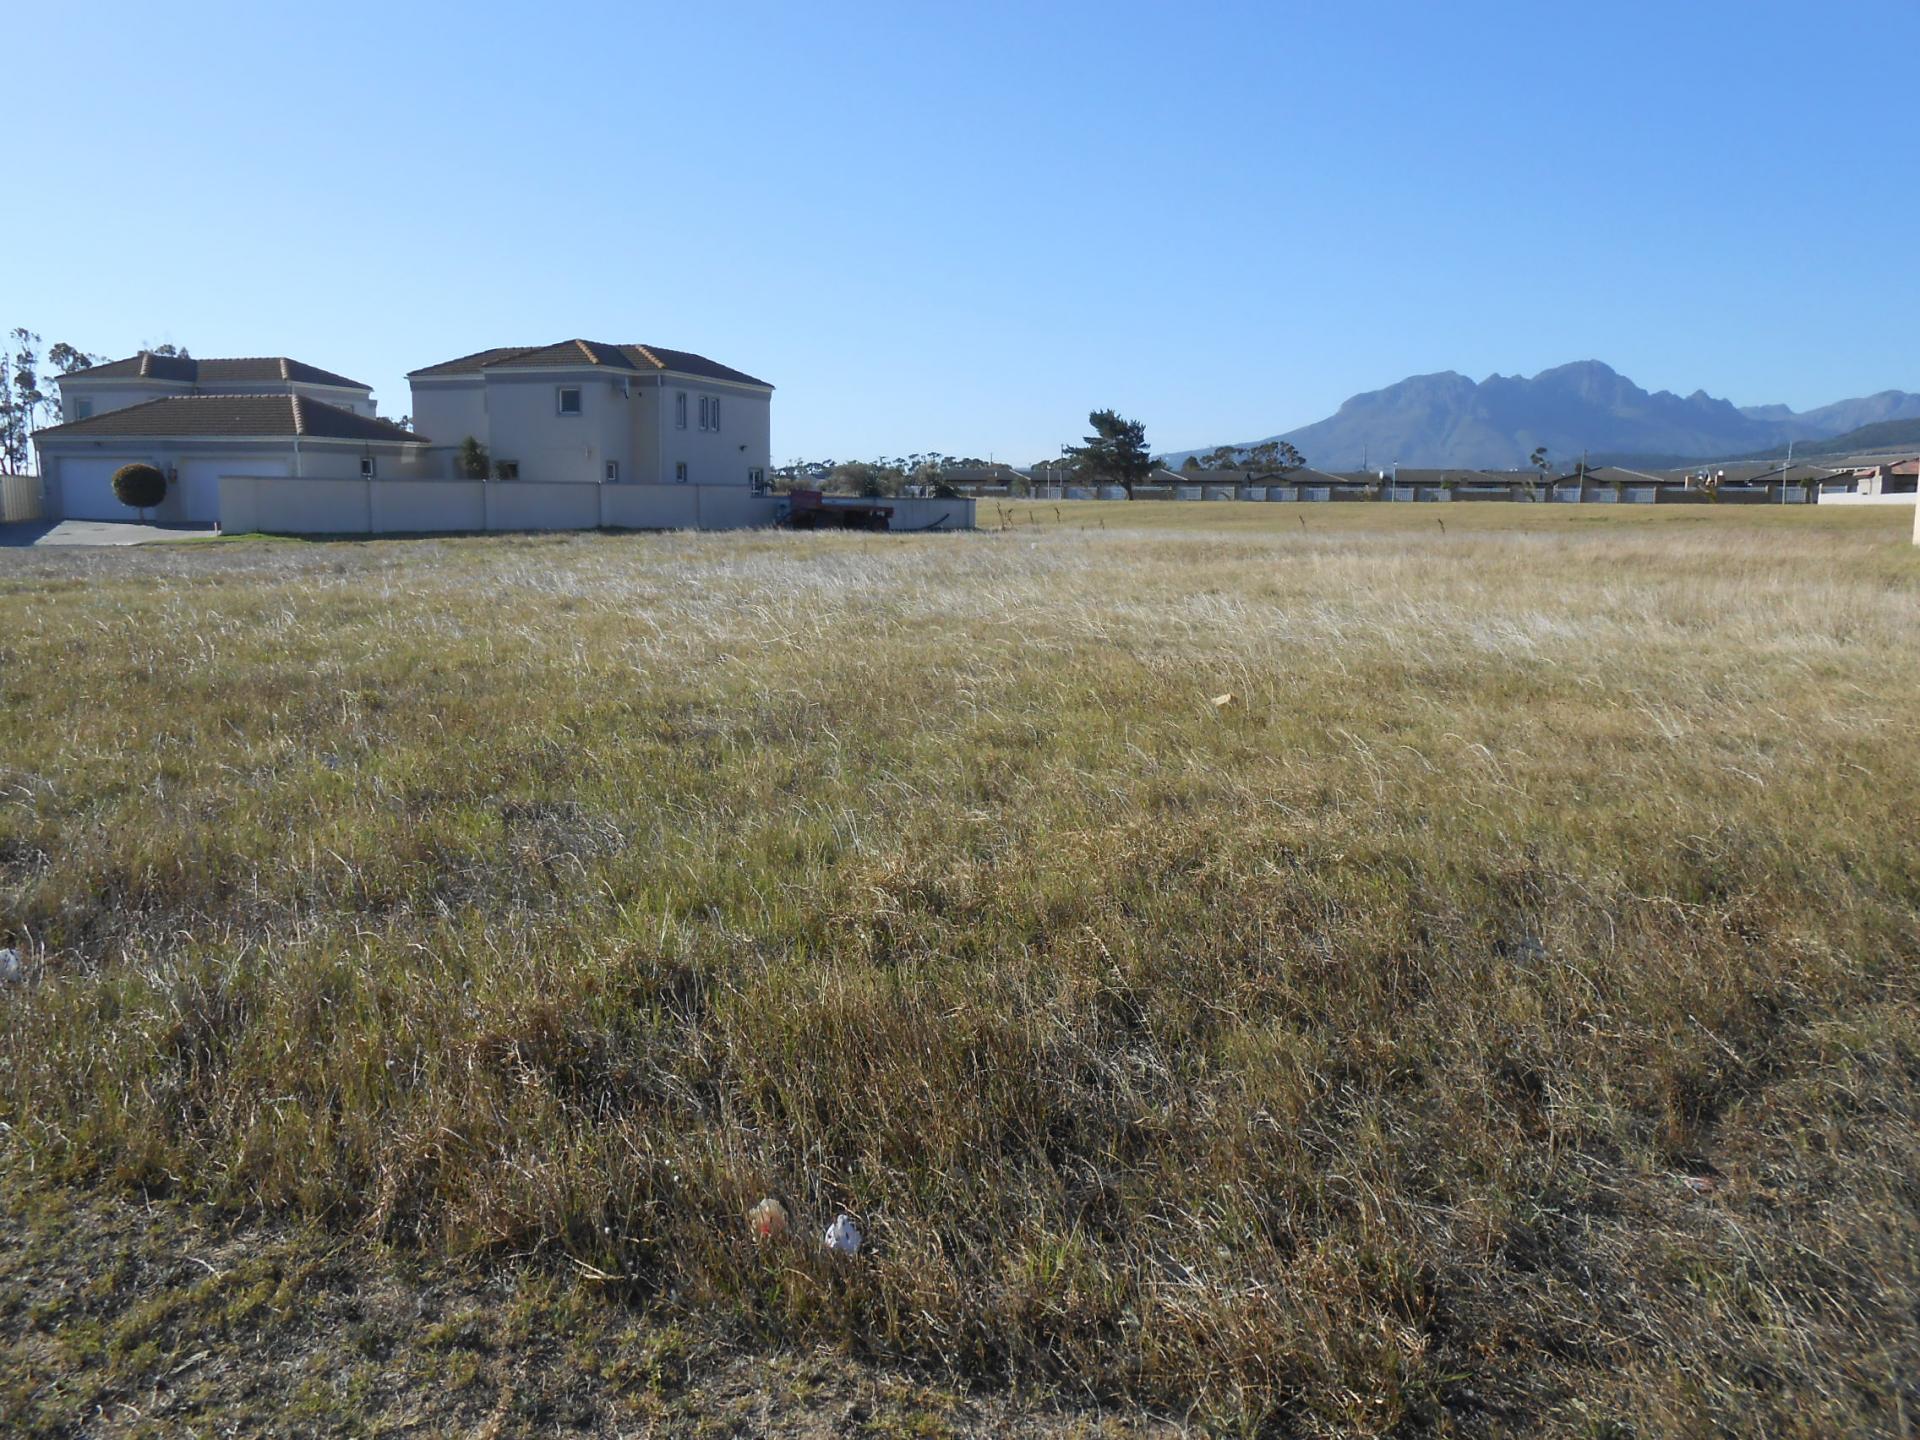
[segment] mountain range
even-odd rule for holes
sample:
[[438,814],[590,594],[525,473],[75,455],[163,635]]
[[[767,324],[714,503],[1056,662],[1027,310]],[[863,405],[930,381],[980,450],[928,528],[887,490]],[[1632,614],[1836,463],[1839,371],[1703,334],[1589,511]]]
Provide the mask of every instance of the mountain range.
[[[1326,419],[1263,440],[1287,440],[1317,469],[1342,470],[1385,466],[1523,468],[1535,446],[1545,446],[1555,461],[1570,461],[1584,454],[1621,460],[1637,457],[1677,463],[1765,452],[1793,441],[1831,439],[1864,426],[1920,418],[1920,394],[1891,390],[1798,412],[1784,405],[1737,406],[1699,390],[1684,397],[1668,391],[1648,392],[1598,360],[1556,366],[1530,377],[1493,375],[1479,382],[1453,371],[1410,377],[1383,389],[1352,396]],[[1175,452],[1163,458],[1175,467],[1200,450]]]

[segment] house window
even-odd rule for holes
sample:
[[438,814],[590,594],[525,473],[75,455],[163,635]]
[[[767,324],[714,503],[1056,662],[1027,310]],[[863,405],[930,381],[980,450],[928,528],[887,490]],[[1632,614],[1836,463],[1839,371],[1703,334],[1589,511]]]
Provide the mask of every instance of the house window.
[[496,478],[502,481],[517,481],[519,477],[519,468],[516,461],[498,461],[496,465]]
[[91,417],[93,413],[93,401],[89,398],[76,399],[74,407],[75,413],[74,420],[83,420]]
[[703,395],[699,401],[699,429],[705,431],[709,429],[709,398]]
[[557,388],[557,411],[561,416],[579,416],[582,412],[582,393],[580,388],[571,386]]
[[367,455],[360,458],[360,474],[362,479],[373,480],[376,476],[376,466],[375,457]]
[[676,428],[683,430],[687,428],[688,395],[684,392],[678,392],[675,401]]
[[608,460],[605,465],[605,479],[607,483],[619,483],[619,463],[615,460]]
[[766,487],[765,474],[763,467],[752,467],[749,471],[749,484],[753,493],[763,493]]
[[686,462],[682,461],[675,464],[675,480],[679,483],[686,483],[688,479],[688,467]]
[[711,429],[717,432],[720,428],[720,397],[713,397],[710,401],[710,415]]

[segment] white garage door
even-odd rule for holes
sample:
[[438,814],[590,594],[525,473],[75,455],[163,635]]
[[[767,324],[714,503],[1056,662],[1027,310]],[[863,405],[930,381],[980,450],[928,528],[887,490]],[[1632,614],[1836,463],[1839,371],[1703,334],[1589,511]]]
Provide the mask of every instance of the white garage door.
[[120,466],[146,457],[124,455],[116,457],[64,457],[60,460],[61,502],[61,518],[133,521],[139,518],[138,513],[121,503],[114,494],[110,478]]
[[254,476],[273,476],[289,474],[288,462],[249,457],[217,459],[182,459],[178,466],[178,495],[183,508],[176,512],[177,518],[185,522],[211,524],[219,519],[219,477],[223,474]]

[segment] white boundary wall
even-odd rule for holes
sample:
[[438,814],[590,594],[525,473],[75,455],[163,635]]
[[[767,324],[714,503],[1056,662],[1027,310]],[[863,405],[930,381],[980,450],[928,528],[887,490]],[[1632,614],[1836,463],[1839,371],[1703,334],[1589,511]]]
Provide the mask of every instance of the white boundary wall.
[[744,486],[653,485],[471,481],[409,481],[241,476],[222,476],[220,482],[220,520],[225,531],[303,534],[378,534],[626,528],[639,529],[740,528],[773,523],[781,503],[775,497],[751,494]]
[[[255,476],[221,476],[219,504],[222,528],[231,533],[373,534],[594,529],[737,529],[771,525],[785,512],[785,497],[753,494],[746,486],[332,479]],[[972,530],[976,525],[973,499],[895,499],[888,500],[895,530]]]
[[1913,492],[1890,494],[1832,494],[1822,493],[1818,496],[1817,504],[1824,505],[1916,505],[1920,498]]
[[971,498],[944,499],[930,498],[890,498],[881,502],[892,509],[891,526],[895,532],[923,530],[937,527],[942,531],[971,530],[975,528],[976,502]]

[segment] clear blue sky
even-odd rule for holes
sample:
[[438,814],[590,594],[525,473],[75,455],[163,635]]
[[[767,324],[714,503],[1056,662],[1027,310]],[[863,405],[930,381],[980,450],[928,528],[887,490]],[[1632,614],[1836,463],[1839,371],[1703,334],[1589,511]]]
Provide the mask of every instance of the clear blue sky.
[[0,224],[0,319],[113,356],[171,339],[202,355],[288,353],[371,382],[387,414],[406,411],[405,371],[485,346],[582,337],[693,348],[776,382],[774,458],[853,458],[927,448],[1032,461],[1078,435],[1096,405],[1143,418],[1156,449],[1251,438],[1319,418],[1349,394],[1423,371],[1525,372],[1600,357],[1646,386],[1805,406],[1888,387],[1919,389],[1920,273],[1912,217],[1920,152],[1920,7],[1915,4],[1068,4],[132,4],[91,0],[26,6],[7,20],[8,73],[43,118],[14,167],[21,209]]

